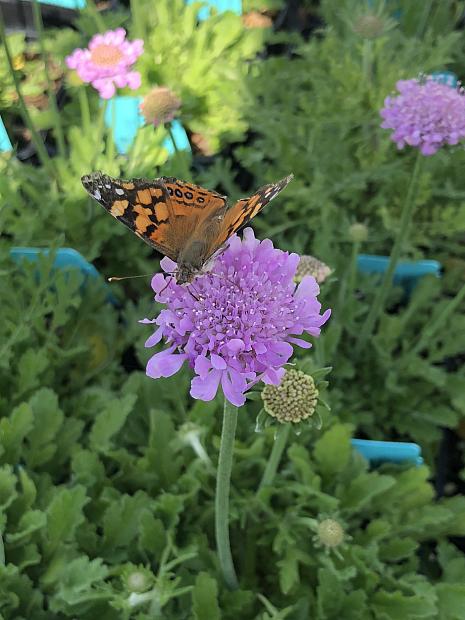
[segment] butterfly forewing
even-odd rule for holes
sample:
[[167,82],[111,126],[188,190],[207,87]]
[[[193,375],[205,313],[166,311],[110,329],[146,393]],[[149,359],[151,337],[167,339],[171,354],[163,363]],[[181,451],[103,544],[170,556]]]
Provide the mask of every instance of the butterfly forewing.
[[172,225],[174,215],[169,193],[161,179],[150,180],[140,179],[127,180],[115,179],[99,172],[82,177],[82,183],[87,192],[94,198],[112,215],[150,245],[175,261],[179,253],[179,244],[173,242]]

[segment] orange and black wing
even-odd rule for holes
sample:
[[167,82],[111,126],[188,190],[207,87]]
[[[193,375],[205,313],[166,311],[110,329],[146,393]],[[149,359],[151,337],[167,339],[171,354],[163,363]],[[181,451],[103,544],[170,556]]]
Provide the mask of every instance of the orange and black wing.
[[140,179],[124,180],[112,178],[100,172],[96,172],[82,177],[83,187],[96,200],[112,215],[150,245],[176,262],[178,255],[192,237],[199,221],[205,218],[210,211],[225,206],[226,200],[220,195],[195,185],[183,182],[174,178],[162,177],[154,180]]
[[210,249],[209,257],[225,244],[229,238],[243,227],[256,215],[288,185],[293,178],[292,174],[275,183],[266,185],[257,190],[251,197],[242,199],[238,201],[225,212],[220,232]]

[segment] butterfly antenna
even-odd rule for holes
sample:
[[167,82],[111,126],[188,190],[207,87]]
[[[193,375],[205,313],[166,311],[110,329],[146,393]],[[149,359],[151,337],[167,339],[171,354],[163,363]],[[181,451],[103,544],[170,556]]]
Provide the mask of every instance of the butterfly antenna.
[[138,275],[119,277],[113,276],[108,278],[108,282],[122,281],[122,280],[138,278],[153,276],[153,273],[147,273],[149,274],[144,274]]
[[158,295],[162,293],[168,288],[172,281],[174,276],[170,272],[170,277],[168,281],[164,287],[161,291],[159,291]]

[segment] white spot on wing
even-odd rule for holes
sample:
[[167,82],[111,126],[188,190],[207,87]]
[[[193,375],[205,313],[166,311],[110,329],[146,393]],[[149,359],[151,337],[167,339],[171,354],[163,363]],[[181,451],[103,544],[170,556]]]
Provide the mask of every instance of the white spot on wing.
[[101,194],[99,190],[98,189],[94,192],[93,196],[95,199],[100,200],[101,198]]
[[119,195],[123,195],[124,194],[124,190],[119,188],[116,188],[115,191],[115,193]]

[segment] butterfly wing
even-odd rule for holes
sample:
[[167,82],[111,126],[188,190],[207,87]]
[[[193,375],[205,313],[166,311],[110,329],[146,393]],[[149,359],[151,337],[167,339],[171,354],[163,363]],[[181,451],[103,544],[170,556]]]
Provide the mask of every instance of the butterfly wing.
[[211,240],[211,246],[209,249],[208,258],[221,248],[232,235],[237,232],[251,220],[256,215],[288,185],[293,178],[292,174],[275,183],[266,185],[257,190],[251,197],[242,199],[238,201],[225,212],[219,234],[215,238]]
[[225,198],[216,193],[192,184],[182,182],[174,178],[162,177],[154,180],[134,179],[127,181],[110,177],[100,172],[96,172],[82,177],[82,183],[87,192],[95,199],[112,215],[150,245],[176,262],[179,255],[193,236],[200,220],[205,218],[208,212],[224,206],[226,202]]

